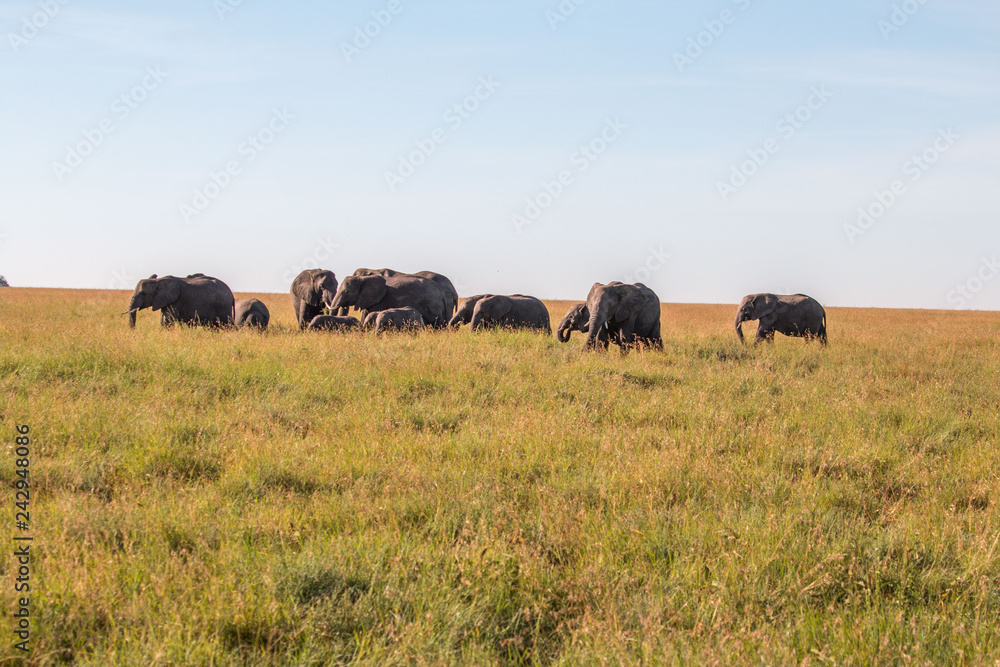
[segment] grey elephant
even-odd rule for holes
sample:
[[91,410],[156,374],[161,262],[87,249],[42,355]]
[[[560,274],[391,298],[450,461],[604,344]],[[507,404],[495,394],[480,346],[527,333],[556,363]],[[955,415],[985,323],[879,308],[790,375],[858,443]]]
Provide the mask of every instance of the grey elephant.
[[129,326],[135,328],[137,311],[147,308],[161,312],[161,325],[169,326],[177,322],[188,324],[198,324],[214,326],[226,326],[234,324],[234,307],[235,299],[231,290],[222,280],[202,274],[193,274],[183,278],[172,276],[159,277],[154,273],[150,278],[139,281],[128,305]]
[[[590,312],[585,302],[573,305],[557,326],[556,335],[559,342],[565,343],[569,342],[571,333],[577,331],[588,334],[589,328]],[[607,348],[610,337],[610,331],[607,323],[598,332],[598,345],[603,348]]]
[[300,329],[305,329],[315,317],[323,313],[325,307],[329,307],[338,289],[338,282],[334,273],[324,269],[308,269],[301,272],[294,280],[290,289],[290,296]]
[[341,317],[329,315],[318,315],[308,324],[308,330],[346,330],[356,328],[360,326],[359,320],[354,317]]
[[493,295],[487,294],[481,294],[468,297],[460,302],[455,313],[451,318],[448,324],[449,327],[457,327],[471,322],[473,313],[478,302],[483,299]]
[[448,320],[445,314],[446,300],[439,286],[431,279],[404,274],[399,274],[389,277],[379,275],[351,276],[344,279],[333,300],[330,308],[335,309],[353,306],[362,311],[379,312],[393,308],[412,307],[419,313],[427,325],[437,328],[446,326]]
[[803,294],[779,295],[768,293],[746,295],[739,305],[735,320],[735,329],[739,340],[743,343],[742,322],[758,319],[758,327],[754,343],[764,340],[771,342],[776,332],[795,337],[802,337],[808,340],[817,337],[822,345],[827,345],[826,316],[824,308],[813,298]]
[[424,319],[417,310],[411,307],[401,307],[370,313],[368,317],[374,319],[374,327],[376,334],[392,331],[415,331],[424,328]]
[[471,323],[471,330],[476,331],[484,328],[503,327],[522,329],[535,329],[550,335],[551,331],[549,313],[544,304],[537,298],[520,294],[507,296],[486,294],[474,296],[463,301],[456,314],[449,322],[449,326],[457,327],[465,323]]
[[660,302],[658,296],[643,283],[625,284],[616,281],[608,284],[595,283],[590,290],[586,304],[590,317],[588,324],[586,349],[606,348],[607,344],[601,337],[602,328],[608,326],[608,340],[618,345],[623,353],[635,346],[646,346],[662,350],[662,339],[660,333]]
[[[386,268],[378,269],[359,268],[352,274],[359,277],[377,275],[388,278],[405,275],[410,275],[431,280],[436,283],[441,290],[445,298],[445,305],[446,317],[450,317],[454,313],[459,301],[458,293],[452,282],[445,275],[430,271],[421,271],[409,274]],[[347,315],[344,310],[341,315]]]
[[255,328],[261,330],[266,330],[269,324],[269,311],[265,304],[256,298],[248,298],[246,299],[236,299],[234,307],[234,317],[236,326],[242,328]]

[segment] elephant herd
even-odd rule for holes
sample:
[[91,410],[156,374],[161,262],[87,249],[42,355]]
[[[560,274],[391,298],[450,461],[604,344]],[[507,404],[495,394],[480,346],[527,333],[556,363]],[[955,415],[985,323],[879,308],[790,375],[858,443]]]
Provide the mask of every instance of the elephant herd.
[[[290,299],[300,329],[318,330],[373,329],[377,331],[456,328],[469,323],[473,331],[497,327],[534,330],[548,335],[552,333],[547,307],[533,296],[480,294],[460,300],[454,285],[443,275],[428,271],[410,274],[388,269],[359,269],[339,283],[332,271],[321,269],[303,270],[291,284]],[[130,327],[135,327],[137,311],[147,308],[160,312],[163,327],[179,323],[267,329],[271,315],[259,299],[236,299],[228,286],[220,280],[200,273],[182,277],[153,275],[138,282],[127,309]],[[660,299],[643,283],[625,284],[617,281],[606,284],[594,283],[585,301],[571,307],[556,329],[557,340],[567,343],[573,330],[586,334],[585,349],[607,349],[612,342],[625,351],[633,347],[663,348],[660,330]],[[774,340],[774,332],[827,342],[825,310],[817,301],[805,295],[779,295],[763,293],[746,296],[739,305],[735,321],[736,335],[743,342],[742,322],[759,320],[755,342]],[[351,306],[360,312],[360,319],[348,315]]]

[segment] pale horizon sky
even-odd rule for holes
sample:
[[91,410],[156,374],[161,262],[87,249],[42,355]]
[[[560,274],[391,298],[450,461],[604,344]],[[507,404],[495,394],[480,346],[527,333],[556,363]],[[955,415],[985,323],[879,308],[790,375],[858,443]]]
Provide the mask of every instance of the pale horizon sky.
[[831,306],[1000,309],[1000,5],[982,0],[941,3],[907,0],[804,3],[722,0],[705,3],[589,0],[517,0],[500,5],[439,0],[277,4],[255,0],[192,0],[138,5],[121,1],[17,0],[0,5],[0,272],[12,285],[128,289],[145,276],[202,272],[222,278],[236,291],[285,292],[298,269],[320,265],[342,278],[360,266],[439,271],[451,277],[461,294],[521,292],[551,299],[583,299],[594,281],[641,280],[667,302],[735,303],[751,292],[804,292]]

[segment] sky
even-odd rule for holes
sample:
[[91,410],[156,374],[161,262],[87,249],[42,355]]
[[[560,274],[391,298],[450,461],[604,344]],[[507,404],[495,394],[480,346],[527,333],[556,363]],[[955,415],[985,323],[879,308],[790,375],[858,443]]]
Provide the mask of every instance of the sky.
[[279,3],[262,0],[185,0],[151,3],[69,0],[0,3],[0,272],[15,286],[131,289],[146,276],[201,272],[221,278],[237,292],[286,292],[299,270],[321,266],[343,277],[362,267],[445,273],[463,296],[485,292],[583,300],[593,282],[644,282],[666,302],[736,303],[748,292],[807,293],[829,306],[999,309],[1000,291],[1000,3],[990,0],[845,0],[809,3],[772,0],[653,1],[637,0],[393,0]]

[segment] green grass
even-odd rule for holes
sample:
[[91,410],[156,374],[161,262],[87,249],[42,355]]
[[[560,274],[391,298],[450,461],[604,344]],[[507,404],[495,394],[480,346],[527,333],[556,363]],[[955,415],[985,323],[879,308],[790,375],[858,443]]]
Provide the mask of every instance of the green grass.
[[[122,665],[627,663],[684,664],[991,664],[1000,659],[1000,419],[1000,316],[994,313],[829,309],[830,347],[780,337],[773,346],[741,347],[730,329],[733,306],[663,305],[664,352],[585,354],[578,336],[566,345],[532,333],[440,332],[390,336],[298,332],[285,295],[259,295],[273,311],[270,333],[162,328],[147,310],[134,331],[125,326],[123,292],[3,289],[0,295],[0,413],[7,456],[0,477],[9,490],[14,478],[13,426],[25,422],[32,427],[32,664]],[[14,609],[12,558],[0,559],[4,610]],[[19,658],[8,629],[0,657],[11,663]],[[13,489],[0,505],[6,525],[13,526]],[[570,304],[549,303],[555,321]]]

